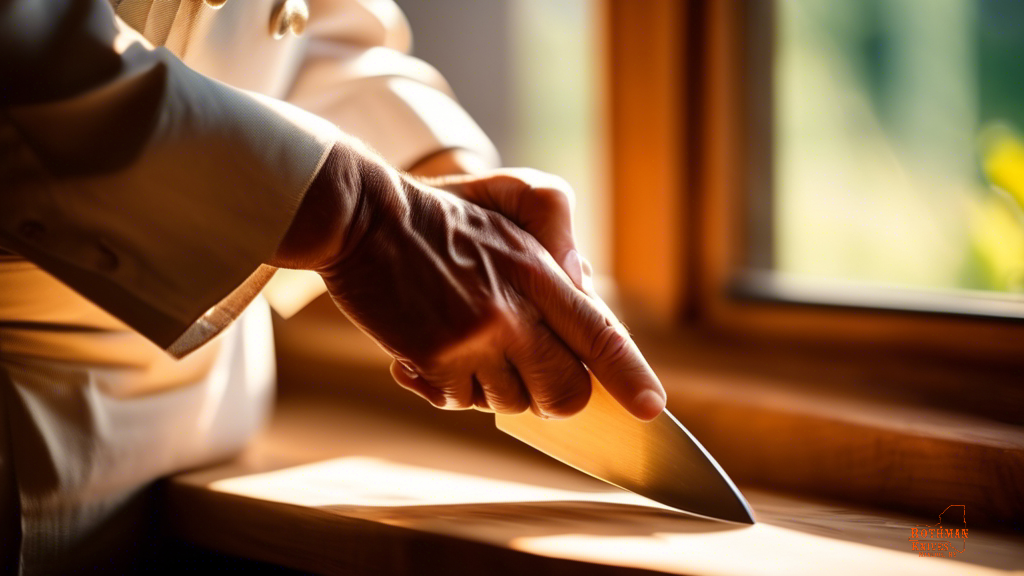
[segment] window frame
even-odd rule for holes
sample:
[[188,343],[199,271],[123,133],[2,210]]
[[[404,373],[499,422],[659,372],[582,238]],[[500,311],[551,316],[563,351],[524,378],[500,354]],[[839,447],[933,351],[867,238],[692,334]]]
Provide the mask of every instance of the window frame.
[[[978,362],[1023,368],[1024,320],[931,310],[913,311],[779,299],[776,295],[751,290],[749,267],[770,257],[770,230],[749,217],[752,211],[770,211],[771,163],[771,115],[772,2],[733,0],[654,0],[650,2],[606,0],[606,32],[613,215],[613,273],[631,326],[692,330],[758,345],[766,342],[823,348],[845,357],[868,350],[895,353],[897,358],[962,359],[965,371]],[[748,249],[753,243],[764,247],[755,255]]]

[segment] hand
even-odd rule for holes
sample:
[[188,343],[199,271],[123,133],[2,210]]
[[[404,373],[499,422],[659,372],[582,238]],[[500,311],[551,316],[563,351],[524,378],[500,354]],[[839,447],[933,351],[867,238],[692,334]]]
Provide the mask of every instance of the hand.
[[615,316],[594,290],[592,265],[576,248],[573,218],[575,195],[568,183],[562,178],[536,170],[523,168],[490,168],[482,158],[469,150],[454,148],[441,151],[417,163],[408,172],[428,185],[443,189],[477,205],[501,214],[535,237],[559,264],[577,287],[587,293],[610,318]]
[[576,288],[537,240],[504,216],[402,175],[372,157],[339,144],[311,188],[272,263],[318,270],[338,307],[396,359],[391,372],[399,383],[442,408],[461,409],[476,407],[512,414],[530,407],[538,414],[553,417],[569,416],[584,407],[591,391],[584,362],[624,407],[640,419],[654,418],[664,406],[664,390],[620,323],[591,298]]
[[493,169],[482,157],[466,149],[453,148],[444,150],[419,161],[408,172],[429,185],[443,189],[477,205],[500,213],[534,236],[552,255],[577,286],[596,299],[596,294],[593,290],[591,265],[576,249],[573,220],[575,197],[573,190],[566,181],[556,176],[535,170],[519,168]]
[[577,250],[574,230],[573,215],[575,196],[573,190],[565,180],[554,175],[527,168],[507,168],[469,175],[448,176],[421,180],[431,185],[443,189],[477,205],[499,213],[511,220],[539,241],[578,288],[594,297],[591,265]]

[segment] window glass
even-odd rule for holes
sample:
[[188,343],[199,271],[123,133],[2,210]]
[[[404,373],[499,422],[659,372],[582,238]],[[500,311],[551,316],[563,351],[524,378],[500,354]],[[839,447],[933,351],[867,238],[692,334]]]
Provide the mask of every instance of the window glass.
[[776,270],[803,275],[932,288],[956,288],[1024,292],[1024,3],[1017,0],[781,0],[776,3],[773,150],[773,259]]
[[513,46],[514,109],[508,160],[511,165],[528,166],[554,173],[566,179],[577,193],[576,220],[579,245],[599,273],[609,272],[611,247],[606,231],[610,225],[610,204],[606,187],[607,177],[602,160],[605,123],[602,115],[601,64],[599,17],[600,2],[590,0],[513,0],[511,7],[511,38]]

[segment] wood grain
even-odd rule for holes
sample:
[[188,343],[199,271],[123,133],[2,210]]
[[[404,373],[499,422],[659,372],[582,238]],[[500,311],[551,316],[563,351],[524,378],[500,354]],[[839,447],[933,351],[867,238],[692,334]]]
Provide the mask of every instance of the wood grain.
[[611,0],[602,3],[605,9],[608,82],[613,216],[613,268],[620,289],[627,298],[645,301],[653,319],[673,324],[680,314],[687,283],[684,266],[686,246],[682,236],[687,229],[688,208],[685,187],[690,174],[686,159],[688,155],[688,120],[684,114],[690,104],[684,79],[690,70],[690,60],[686,52],[691,3],[674,0]]
[[967,551],[956,559],[922,558],[910,551],[909,527],[934,521],[930,516],[908,517],[746,489],[760,524],[747,530],[669,511],[550,461],[526,455],[516,444],[496,445],[391,420],[314,399],[286,399],[268,432],[239,460],[215,468],[184,474],[172,480],[167,491],[167,517],[175,535],[206,547],[300,569],[333,574],[513,573],[560,574],[631,574],[635,573],[722,574],[999,574],[1024,568],[1024,540],[971,528]]

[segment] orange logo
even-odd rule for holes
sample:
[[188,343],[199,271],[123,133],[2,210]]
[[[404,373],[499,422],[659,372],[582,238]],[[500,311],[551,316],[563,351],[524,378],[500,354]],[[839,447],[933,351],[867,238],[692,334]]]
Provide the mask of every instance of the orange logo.
[[934,525],[919,525],[911,527],[909,540],[911,544],[911,550],[918,552],[920,557],[930,556],[941,557],[954,557],[965,551],[968,532],[966,525],[966,511],[964,505],[949,505],[939,516],[939,522]]

